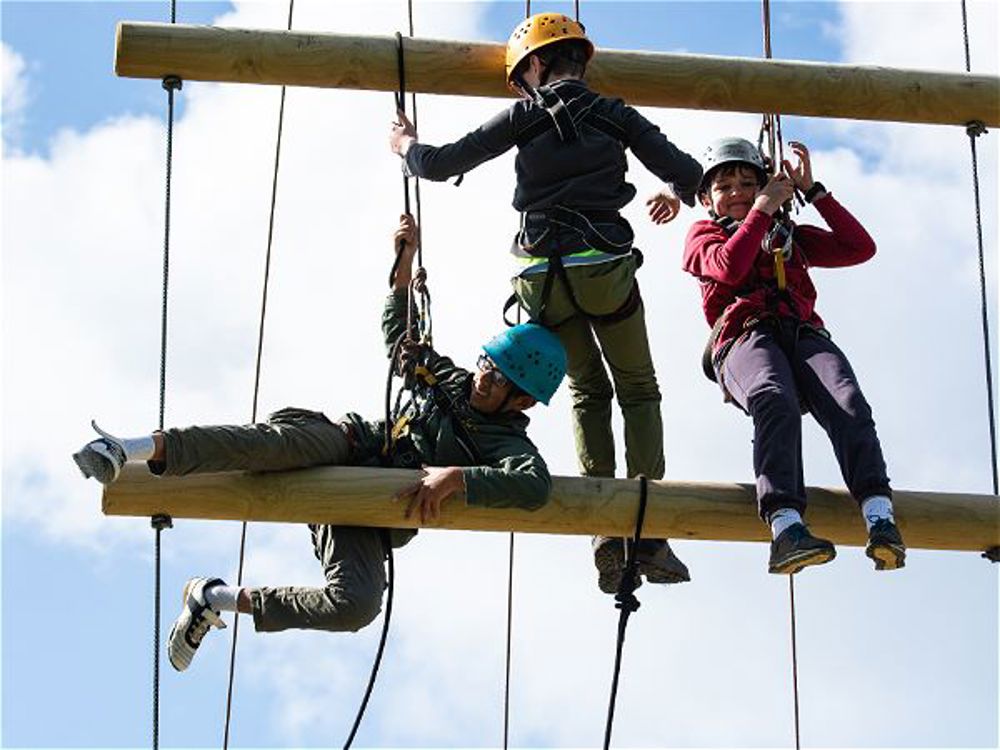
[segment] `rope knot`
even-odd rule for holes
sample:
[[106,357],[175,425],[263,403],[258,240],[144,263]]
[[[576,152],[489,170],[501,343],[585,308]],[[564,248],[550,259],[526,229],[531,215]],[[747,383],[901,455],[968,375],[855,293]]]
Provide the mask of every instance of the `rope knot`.
[[628,588],[632,590],[626,590],[626,585],[623,577],[623,584],[615,596],[615,608],[624,612],[632,613],[638,610],[641,605],[639,601],[634,594],[635,587],[633,578],[633,583]]
[[966,134],[973,138],[985,134],[987,130],[984,122],[979,120],[974,120],[966,123]]

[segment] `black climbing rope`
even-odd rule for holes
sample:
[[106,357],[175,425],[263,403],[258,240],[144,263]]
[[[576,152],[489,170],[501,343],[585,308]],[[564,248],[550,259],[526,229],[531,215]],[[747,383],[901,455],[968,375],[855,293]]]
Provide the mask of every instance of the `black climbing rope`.
[[[286,86],[281,87],[274,162],[271,197],[262,289],[252,406],[251,423],[256,422],[258,405],[264,333],[265,327],[275,217],[286,92]],[[223,746],[224,750],[229,746],[236,659],[240,619],[237,615],[233,621],[233,626],[227,688],[226,710],[223,737]],[[236,585],[238,590],[241,586],[243,581],[248,523],[243,521],[241,528],[238,569]],[[286,29],[290,31],[292,27],[294,7],[294,0],[289,0],[289,4]]]
[[504,710],[503,725],[503,749],[507,750],[509,738],[510,679],[511,673],[512,639],[513,604],[514,547],[514,532],[509,532],[508,574],[506,642],[505,662]]
[[382,529],[382,535],[383,543],[388,565],[388,588],[386,602],[386,607],[382,630],[379,643],[367,686],[357,715],[344,746],[344,750],[349,750],[357,733],[374,686],[387,638],[392,610],[394,586],[394,561],[392,548],[388,530]]
[[639,475],[639,503],[634,537],[630,544],[626,543],[626,559],[621,581],[615,597],[616,602],[615,607],[620,611],[617,633],[616,652],[610,694],[603,748],[608,750],[610,746],[621,662],[628,617],[641,606],[634,593],[636,587],[638,562],[636,556],[638,545],[641,539],[648,494],[648,479],[643,475]]
[[790,616],[791,650],[792,654],[792,677],[793,691],[794,721],[796,750],[800,749],[800,726],[798,680],[797,659],[796,614],[794,592],[794,576],[789,575]]
[[[988,417],[990,439],[993,495],[998,494],[998,465],[994,399],[992,384],[992,374],[984,250],[979,180],[978,171],[977,138],[986,132],[985,124],[979,121],[974,121],[967,124],[966,129],[970,145],[977,238],[981,307]],[[967,73],[971,73],[971,59],[966,1],[962,0],[961,5],[965,67]]]
[[160,514],[151,517],[151,526],[155,530],[154,601],[154,624],[153,647],[154,651],[153,666],[153,748],[158,748],[159,742],[159,649],[161,606],[161,533],[163,529],[172,527],[172,519],[167,515]]
[[[770,161],[770,174],[779,174],[784,160],[780,114],[764,113],[760,132],[758,138],[758,149],[762,149],[765,138],[767,139],[767,157]],[[801,748],[799,699],[797,667],[797,652],[794,587],[794,577],[789,575],[789,612],[791,637],[792,685],[794,734],[796,750]],[[762,8],[763,52],[766,59],[772,59],[770,0],[762,0]]]
[[[182,87],[181,79],[175,76],[167,76],[162,81],[162,86],[167,95],[167,118],[166,141],[164,230],[161,309],[161,334],[159,388],[158,429],[163,431],[165,416],[168,306],[171,211],[172,156],[173,150],[174,93]],[[161,537],[163,529],[172,527],[170,516],[156,515],[151,518],[151,526],[155,530],[154,551],[154,605],[152,715],[152,749],[159,750],[159,650],[161,607]],[[170,23],[176,23],[176,0],[170,0]]]

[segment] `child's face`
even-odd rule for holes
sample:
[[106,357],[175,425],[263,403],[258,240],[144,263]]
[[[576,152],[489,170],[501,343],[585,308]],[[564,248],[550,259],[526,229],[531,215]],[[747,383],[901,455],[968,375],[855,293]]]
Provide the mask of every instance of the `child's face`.
[[739,220],[746,218],[760,189],[757,173],[751,168],[738,164],[732,169],[720,168],[713,177],[707,190],[699,195],[702,205],[714,211],[717,215]]

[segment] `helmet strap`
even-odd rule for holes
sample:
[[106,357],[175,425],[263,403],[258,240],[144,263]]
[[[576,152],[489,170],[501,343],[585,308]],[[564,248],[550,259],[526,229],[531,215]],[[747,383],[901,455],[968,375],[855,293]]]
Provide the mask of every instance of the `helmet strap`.
[[515,73],[512,77],[513,82],[527,95],[530,100],[537,101],[538,97],[537,91],[529,84],[526,81],[521,73]]

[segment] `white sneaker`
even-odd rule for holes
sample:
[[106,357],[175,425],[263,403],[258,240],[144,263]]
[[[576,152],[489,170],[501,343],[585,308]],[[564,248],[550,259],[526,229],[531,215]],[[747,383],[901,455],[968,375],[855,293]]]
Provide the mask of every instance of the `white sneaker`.
[[126,461],[126,457],[123,441],[103,431],[92,421],[92,426],[101,437],[88,443],[78,452],[73,454],[73,458],[85,478],[95,478],[101,483],[106,485],[115,481],[119,475]]
[[174,623],[167,641],[168,656],[171,664],[177,671],[183,671],[187,669],[203,639],[213,625],[223,630],[226,626],[219,613],[208,604],[204,594],[205,589],[217,585],[225,585],[223,580],[216,578],[191,578],[184,586],[182,597],[182,611]]

